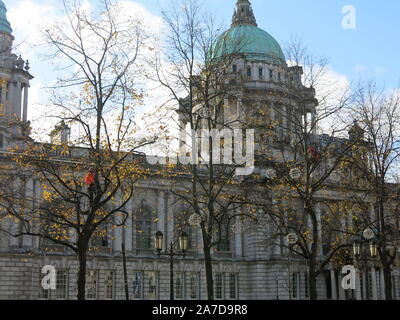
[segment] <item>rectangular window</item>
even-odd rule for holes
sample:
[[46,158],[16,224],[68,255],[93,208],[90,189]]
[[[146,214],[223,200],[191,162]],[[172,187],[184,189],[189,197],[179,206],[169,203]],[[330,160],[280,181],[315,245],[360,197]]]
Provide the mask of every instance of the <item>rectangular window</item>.
[[143,299],[143,273],[141,272],[135,272],[134,276],[133,287],[133,294],[135,299]]
[[232,68],[233,73],[236,73],[237,71],[237,66],[235,63]]
[[147,205],[145,200],[142,200],[142,203],[139,209],[139,212],[136,213],[136,247],[139,249],[152,249],[152,228],[153,220],[151,208]]
[[247,69],[247,76],[250,77],[251,77],[252,73],[251,69],[249,66]]
[[89,270],[87,271],[86,280],[86,293],[87,299],[97,299],[98,283],[98,271],[96,270]]
[[298,287],[299,289],[298,283],[299,273],[295,272],[293,273],[292,274],[292,297],[293,299],[297,299],[298,297]]
[[175,274],[175,298],[178,299],[184,299],[184,273],[180,272],[179,272]]
[[229,274],[229,295],[230,299],[237,299],[237,289],[238,275],[234,273],[230,273],[232,274]]
[[191,273],[190,276],[190,298],[195,300],[198,299],[199,299],[199,274],[197,273]]
[[58,269],[56,272],[56,298],[59,299],[67,299],[68,295],[68,270],[62,270]]
[[223,223],[220,229],[221,230],[217,232],[216,237],[217,239],[221,239],[220,240],[217,245],[217,251],[222,252],[231,252],[231,248],[230,239],[231,235],[230,228],[228,228],[228,223]]
[[41,299],[50,299],[50,290],[47,290],[43,289],[42,282],[44,274],[41,273],[41,270],[39,270],[39,294],[38,298]]
[[147,283],[148,295],[148,299],[153,300],[159,299],[158,298],[157,277],[157,273],[155,272],[147,272],[146,275]]
[[281,73],[278,73],[278,80],[281,81]]
[[269,71],[269,76],[270,80],[273,80],[273,71],[271,68]]
[[115,272],[112,270],[107,270],[109,271],[105,271],[105,280],[104,278],[105,284],[105,298],[108,299],[114,299],[114,282]]
[[216,273],[215,286],[215,295],[216,299],[223,299],[224,297],[224,277],[223,273]]
[[262,78],[263,76],[263,68],[259,68],[259,77]]

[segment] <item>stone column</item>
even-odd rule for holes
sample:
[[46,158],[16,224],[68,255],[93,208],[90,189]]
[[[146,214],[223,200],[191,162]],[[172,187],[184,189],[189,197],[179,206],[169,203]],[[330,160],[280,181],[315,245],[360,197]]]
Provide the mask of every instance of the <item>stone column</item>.
[[[158,190],[157,195],[157,219],[158,217],[157,224],[157,231],[161,231],[165,236],[166,234],[166,214],[165,205],[165,192],[161,190]],[[165,238],[166,238],[164,235],[164,248],[166,243]]]
[[2,83],[1,92],[0,103],[2,106],[1,110],[2,108],[1,114],[5,115],[6,114],[7,102],[7,80],[3,80],[5,81]]
[[14,112],[16,114],[16,118],[19,119],[21,119],[21,115],[22,95],[22,83],[18,82],[16,84],[15,98]]
[[375,267],[372,267],[371,270],[371,276],[372,294],[372,300],[378,300],[377,288],[376,275]]
[[[25,204],[28,210],[31,210],[33,207],[33,181],[34,180],[30,179],[25,182]],[[27,235],[23,235],[22,240],[22,245],[24,248],[28,248],[32,247],[32,237]]]
[[361,282],[362,272],[360,272],[357,268],[356,270],[356,300],[362,300],[361,287]]
[[380,284],[381,296],[381,300],[385,300],[386,298],[385,292],[385,288],[384,275],[383,268],[381,268],[380,271]]
[[28,94],[29,86],[28,84],[24,84],[24,95],[23,112],[23,116],[22,120],[25,121],[27,121],[28,115]]
[[10,118],[13,116],[14,98],[14,83],[13,81],[9,81],[8,88],[8,97],[6,105],[6,113]]
[[288,129],[287,131],[288,126],[287,115],[287,107],[286,105],[282,105],[282,128],[283,138],[286,138],[288,135]]
[[[122,231],[122,227],[115,227],[114,230],[113,250],[115,252],[120,252],[122,249],[122,235],[123,237]],[[123,221],[120,220],[122,220],[120,216],[114,215],[114,223],[119,224]],[[117,192],[117,198],[118,196],[120,200],[121,198],[121,192]],[[119,200],[117,205],[121,204]]]
[[187,135],[186,128],[187,122],[181,119],[180,118],[179,125],[179,149],[180,147],[179,155],[184,157],[188,151],[187,140]]
[[129,216],[128,217],[125,224],[124,235],[125,247],[126,251],[132,251],[132,244],[133,240],[132,231],[133,208],[133,198],[127,203],[126,208]]
[[[35,180],[34,182],[33,180],[33,205],[31,205],[35,208],[37,203],[40,203],[41,199],[42,191],[42,186],[39,180]],[[40,238],[38,237],[33,237],[33,247],[38,248],[39,248],[40,244]],[[39,232],[40,226],[39,224],[35,222],[33,225],[33,231],[35,232]],[[75,231],[74,234],[76,235]]]
[[[242,238],[243,232],[235,232],[234,236],[235,242],[235,255],[236,257],[240,257],[243,256],[243,249]],[[239,207],[237,210],[238,211],[240,211]],[[236,213],[239,214],[239,212]],[[239,219],[239,217],[236,218]]]
[[170,242],[174,240],[174,229],[175,231],[174,223],[175,221],[173,208],[174,202],[174,197],[172,193],[168,193],[167,198],[167,212],[166,216],[167,230],[166,234],[164,238],[165,238],[169,246]]

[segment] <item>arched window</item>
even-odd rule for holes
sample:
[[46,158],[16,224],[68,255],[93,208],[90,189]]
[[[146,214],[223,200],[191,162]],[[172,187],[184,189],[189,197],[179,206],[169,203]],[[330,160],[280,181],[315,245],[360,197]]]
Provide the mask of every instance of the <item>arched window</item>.
[[251,67],[247,67],[247,76],[250,78],[252,76],[252,72]]
[[153,222],[151,208],[147,205],[146,200],[142,199],[139,209],[136,214],[136,248],[141,249],[152,249],[152,223]]

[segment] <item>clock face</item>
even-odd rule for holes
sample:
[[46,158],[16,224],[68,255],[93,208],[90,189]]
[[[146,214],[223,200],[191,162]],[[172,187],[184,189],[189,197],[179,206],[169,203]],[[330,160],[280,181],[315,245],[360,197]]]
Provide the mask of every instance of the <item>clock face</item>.
[[372,229],[368,228],[363,231],[363,235],[365,239],[370,240],[374,238],[374,233]]
[[290,173],[290,177],[293,179],[299,179],[301,176],[301,170],[297,168],[293,168],[295,169],[291,169]]
[[200,217],[196,214],[192,214],[189,218],[189,224],[193,227],[199,227],[201,222],[201,221]]
[[291,233],[287,235],[287,238],[288,244],[293,244],[297,243],[298,239],[297,235],[295,233]]
[[239,234],[245,231],[243,230],[245,229],[243,223],[239,222],[237,222],[230,228],[232,228],[232,232],[236,234]]

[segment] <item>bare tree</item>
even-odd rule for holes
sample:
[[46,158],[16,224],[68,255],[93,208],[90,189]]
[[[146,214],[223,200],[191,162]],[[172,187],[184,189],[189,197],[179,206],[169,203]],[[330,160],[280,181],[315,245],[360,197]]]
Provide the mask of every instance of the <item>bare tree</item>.
[[[338,91],[332,85],[325,82],[329,69],[327,60],[313,55],[300,41],[296,40],[288,44],[286,54],[289,64],[289,78],[285,85],[290,98],[296,102],[296,107],[274,108],[275,119],[270,119],[270,124],[265,126],[265,135],[269,139],[264,151],[266,156],[265,165],[274,170],[274,175],[270,175],[264,185],[269,192],[269,201],[258,203],[263,206],[266,218],[260,220],[263,224],[267,223],[271,225],[272,231],[267,233],[266,240],[268,245],[283,246],[285,253],[303,258],[307,265],[310,299],[317,300],[317,278],[328,265],[337,252],[348,246],[350,234],[342,223],[346,218],[340,214],[340,200],[329,194],[329,190],[333,190],[335,186],[342,161],[351,150],[354,141],[344,138],[349,126],[341,125],[336,116],[348,108],[352,100],[349,90]],[[285,237],[293,233],[297,241],[294,246],[287,242]],[[316,88],[320,88],[319,101],[315,99]]]
[[374,80],[366,83],[360,83],[355,90],[356,98],[349,115],[356,123],[358,130],[352,133],[359,138],[368,142],[356,145],[352,157],[347,160],[348,171],[352,178],[351,184],[356,184],[358,188],[363,190],[363,193],[354,193],[349,194],[350,199],[360,208],[359,223],[361,228],[368,228],[373,229],[384,276],[385,290],[385,296],[387,300],[393,299],[392,290],[392,281],[391,268],[396,258],[396,246],[400,238],[400,231],[398,221],[398,214],[399,200],[398,196],[399,186],[396,179],[399,171],[400,147],[400,97],[397,91],[388,93],[378,87]]
[[[86,263],[90,242],[94,235],[101,235],[106,224],[122,226],[129,215],[124,206],[133,197],[135,181],[144,175],[144,170],[135,154],[139,148],[153,141],[135,138],[136,127],[133,121],[135,110],[140,105],[142,95],[135,80],[138,74],[138,64],[147,37],[140,21],[125,15],[120,4],[110,0],[99,1],[95,11],[88,12],[78,0],[63,0],[65,17],[43,32],[51,53],[47,57],[62,66],[63,74],[52,88],[51,100],[52,116],[61,121],[61,125],[53,132],[53,144],[39,143],[27,140],[24,148],[15,149],[8,160],[12,162],[4,173],[15,181],[1,187],[1,207],[7,216],[17,221],[20,227],[12,232],[6,230],[14,237],[26,235],[39,237],[70,249],[79,257],[78,286],[78,300],[85,300]],[[25,183],[28,178],[40,182],[42,198],[32,195],[32,187]],[[66,141],[71,129],[71,142]],[[15,163],[21,167],[15,168]]]
[[[154,77],[169,92],[171,101],[180,108],[176,109],[179,119],[171,117],[170,125],[176,123],[180,134],[180,145],[178,170],[175,170],[175,183],[172,183],[171,192],[190,209],[186,211],[192,215],[192,219],[197,221],[202,233],[202,248],[204,253],[207,288],[207,298],[211,300],[215,299],[212,268],[212,249],[228,245],[230,227],[234,224],[244,203],[245,194],[236,189],[240,182],[235,178],[236,168],[244,163],[233,162],[221,164],[220,142],[223,137],[231,143],[233,123],[224,120],[224,99],[230,95],[236,86],[229,85],[228,68],[237,56],[245,39],[236,40],[220,38],[221,29],[216,27],[214,18],[203,13],[198,1],[187,0],[173,3],[170,9],[162,12],[168,33],[165,43],[164,54],[153,59]],[[226,129],[229,136],[222,137],[214,133]],[[196,147],[201,145],[201,153]]]

